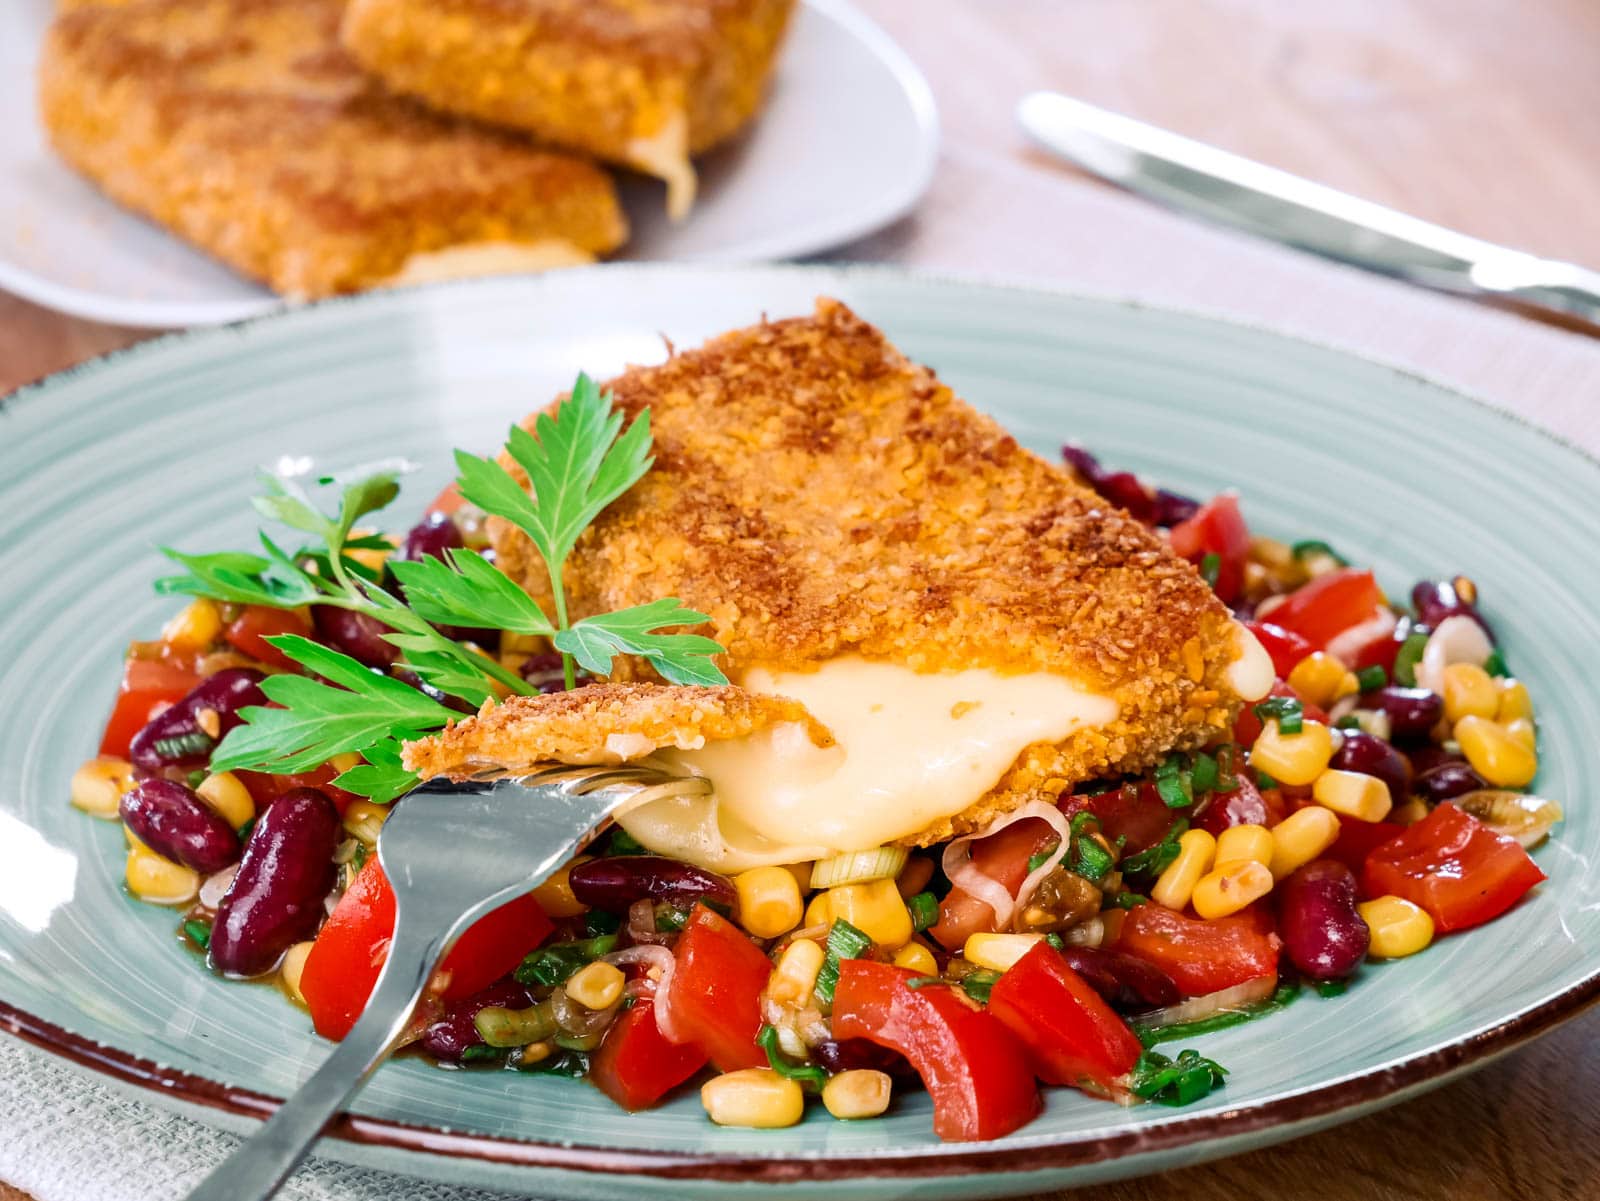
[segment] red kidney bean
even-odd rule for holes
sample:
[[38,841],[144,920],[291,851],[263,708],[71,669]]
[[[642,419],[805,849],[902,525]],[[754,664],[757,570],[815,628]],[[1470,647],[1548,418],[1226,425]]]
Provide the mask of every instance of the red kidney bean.
[[1315,980],[1341,979],[1353,973],[1366,956],[1370,940],[1369,928],[1357,909],[1357,883],[1351,868],[1333,859],[1319,859],[1298,869],[1276,888],[1280,930],[1285,950],[1294,966],[1303,974]]
[[238,834],[225,819],[185,785],[162,778],[151,778],[143,781],[120,799],[120,814],[132,833],[159,855],[207,875],[217,872],[239,860],[241,849]]
[[1409,761],[1387,742],[1375,736],[1359,730],[1344,730],[1342,744],[1330,761],[1330,766],[1338,770],[1357,772],[1377,777],[1385,783],[1395,804],[1402,804],[1408,798],[1411,782],[1411,767]]
[[1155,515],[1154,522],[1158,527],[1169,528],[1193,517],[1200,507],[1199,502],[1189,497],[1159,487],[1155,493]]
[[1432,767],[1418,775],[1413,785],[1413,790],[1418,797],[1431,804],[1449,800],[1475,790],[1489,787],[1488,783],[1464,761],[1449,761]]
[[864,1069],[883,1071],[895,1075],[905,1075],[915,1073],[909,1061],[896,1052],[859,1037],[841,1040],[827,1039],[810,1048],[814,1059],[831,1073]]
[[1271,825],[1269,811],[1256,784],[1239,774],[1239,787],[1232,792],[1214,794],[1211,801],[1194,822],[1196,826],[1216,836],[1229,827],[1246,824]]
[[1414,778],[1442,764],[1465,762],[1464,757],[1458,753],[1449,752],[1439,745],[1431,744],[1405,748],[1404,752],[1412,765]]
[[[135,767],[145,773],[158,773],[167,768],[189,770],[202,767],[208,762],[212,748],[221,737],[241,723],[237,710],[250,705],[265,705],[268,701],[259,686],[264,674],[251,668],[227,668],[203,680],[187,695],[151,719],[131,740],[129,758]],[[208,710],[215,714],[215,726],[210,730],[201,725],[201,714]]]
[[1110,1003],[1122,1009],[1135,1010],[1166,1007],[1178,1003],[1181,994],[1174,981],[1162,970],[1132,956],[1100,948],[1068,946],[1059,950],[1063,960]]
[[400,657],[397,649],[383,638],[391,629],[369,615],[327,605],[313,606],[313,619],[318,640],[368,666],[382,669],[390,666]]
[[1095,490],[1108,501],[1126,510],[1135,519],[1147,524],[1153,524],[1157,514],[1157,506],[1153,495],[1133,473],[1122,471],[1102,475],[1094,484]]
[[[529,656],[520,669],[523,679],[536,687],[540,693],[551,693],[565,690],[563,658],[560,652],[552,651]],[[579,683],[587,682],[588,676],[580,670],[577,674]]]
[[210,965],[229,976],[253,977],[272,970],[289,946],[314,934],[324,915],[324,901],[336,881],[337,868],[332,858],[343,835],[338,811],[325,793],[313,788],[296,788],[280,796],[257,820],[232,883],[222,899],[215,918],[209,949]]
[[736,891],[728,878],[679,861],[659,856],[636,855],[599,858],[574,866],[568,874],[569,884],[576,899],[586,906],[620,914],[640,899],[664,900],[684,905],[703,899],[730,906],[736,902]]
[[1388,685],[1362,695],[1360,702],[1362,708],[1380,710],[1389,717],[1393,739],[1400,741],[1426,740],[1443,715],[1443,701],[1439,695],[1426,689]]
[[1420,623],[1434,629],[1446,618],[1457,615],[1465,616],[1477,622],[1493,643],[1494,635],[1492,628],[1473,603],[1462,597],[1451,580],[1437,579],[1419,581],[1412,590],[1411,601]]
[[449,1006],[438,1020],[427,1026],[418,1044],[426,1053],[443,1062],[460,1062],[467,1050],[484,1042],[475,1027],[475,1017],[488,1006],[522,1010],[535,1002],[527,988],[511,980],[503,980]]
[[414,561],[430,556],[443,561],[446,550],[462,548],[465,544],[459,528],[450,515],[439,511],[433,511],[426,515],[422,521],[410,529],[396,554],[401,560]]
[[1061,450],[1061,455],[1066,464],[1083,476],[1085,480],[1091,484],[1100,478],[1102,470],[1097,458],[1085,448],[1076,444],[1065,444]]

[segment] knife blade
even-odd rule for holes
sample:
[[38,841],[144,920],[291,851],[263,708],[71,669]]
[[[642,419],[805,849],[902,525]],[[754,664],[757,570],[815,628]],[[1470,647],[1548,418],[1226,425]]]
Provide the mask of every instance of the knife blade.
[[1023,98],[1016,111],[1021,126],[1038,144],[1093,174],[1164,205],[1283,244],[1431,288],[1465,295],[1490,296],[1600,323],[1600,274],[1572,263],[1538,257],[1455,231],[1058,93],[1038,91]]

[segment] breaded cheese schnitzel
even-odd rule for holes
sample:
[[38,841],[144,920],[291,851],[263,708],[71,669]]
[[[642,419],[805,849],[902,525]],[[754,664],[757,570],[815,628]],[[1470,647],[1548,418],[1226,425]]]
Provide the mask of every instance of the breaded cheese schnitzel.
[[59,15],[49,32],[39,71],[40,112],[57,152],[112,197],[285,296],[320,297],[395,282],[567,265],[588,261],[619,246],[628,232],[609,176],[589,162],[534,148],[518,138],[427,113],[368,79],[338,45],[342,0],[139,0],[113,7],[87,6]]
[[668,182],[668,210],[675,218],[686,214],[693,198],[696,177],[688,159],[733,136],[759,109],[794,0],[351,0],[343,28],[344,43],[362,64],[397,91],[418,97],[432,107],[528,132],[542,142],[571,149],[657,176]]
[[[725,646],[724,669],[745,690],[796,699],[838,742],[826,749],[777,725],[692,748],[652,733],[640,744],[667,748],[668,765],[711,776],[727,830],[759,834],[759,846],[729,835],[722,867],[905,842],[924,845],[977,830],[1031,800],[1052,800],[1080,781],[1144,770],[1171,753],[1225,738],[1241,702],[1266,694],[1271,663],[1196,572],[1151,531],[1024,448],[841,304],[824,299],[811,317],[762,323],[617,377],[608,387],[629,419],[650,408],[655,467],[584,534],[565,570],[569,607],[574,618],[672,595],[712,616],[707,632]],[[519,701],[491,725],[466,721],[445,734],[430,770],[451,757],[483,759],[483,733],[499,731],[487,757],[515,767],[517,746],[543,750],[551,701]],[[501,568],[546,602],[549,580],[522,534],[496,522],[490,529]],[[623,822],[648,847],[685,856],[707,841],[633,816]],[[699,691],[658,687],[621,695],[692,714]],[[617,679],[644,676],[639,663],[619,664]]]

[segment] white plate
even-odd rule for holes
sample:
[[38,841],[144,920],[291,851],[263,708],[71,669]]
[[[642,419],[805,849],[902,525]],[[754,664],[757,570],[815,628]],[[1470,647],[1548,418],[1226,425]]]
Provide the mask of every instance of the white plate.
[[[842,0],[805,0],[797,11],[765,111],[749,133],[701,161],[701,191],[695,210],[684,224],[674,226],[664,217],[664,188],[655,181],[626,178],[621,189],[635,232],[620,257],[639,260],[723,262],[770,260],[812,254],[865,235],[909,212],[929,184],[937,154],[938,126],[932,95],[922,74],[882,31]],[[42,305],[81,317],[122,324],[161,327],[220,323],[256,315],[284,304],[271,293],[105,198],[52,155],[39,125],[33,96],[38,49],[53,9],[52,0],[0,0],[0,286]]]

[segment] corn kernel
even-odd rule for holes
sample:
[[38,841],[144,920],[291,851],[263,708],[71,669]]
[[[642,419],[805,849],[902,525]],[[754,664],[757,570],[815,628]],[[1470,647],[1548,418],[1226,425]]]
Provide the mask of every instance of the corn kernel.
[[1333,752],[1331,736],[1327,726],[1314,720],[1304,720],[1300,732],[1286,735],[1281,732],[1278,720],[1274,718],[1267,721],[1250,751],[1250,766],[1266,773],[1280,783],[1296,786],[1311,784],[1327,767]]
[[798,1009],[803,1007],[809,1001],[825,958],[825,952],[821,944],[810,939],[801,938],[794,941],[785,949],[768,984],[768,997],[778,1004]]
[[1478,716],[1467,716],[1457,723],[1453,733],[1471,767],[1490,784],[1503,788],[1521,788],[1528,784],[1537,772],[1538,762],[1536,753],[1496,723]]
[[798,926],[804,912],[798,883],[793,874],[783,867],[767,866],[752,869],[739,874],[733,880],[737,892],[739,923],[751,934],[759,938],[774,938]]
[[1274,879],[1282,879],[1300,867],[1318,857],[1336,841],[1340,832],[1339,818],[1330,810],[1319,806],[1308,806],[1293,813],[1272,829],[1273,852],[1269,868]]
[[600,960],[586,965],[569,977],[564,986],[569,998],[588,1009],[598,1011],[607,1009],[621,1000],[626,982],[623,972],[614,965]]
[[1273,875],[1267,866],[1254,860],[1243,860],[1221,864],[1203,877],[1195,886],[1191,900],[1197,914],[1206,921],[1229,916],[1269,893],[1274,883]]
[[1181,910],[1188,904],[1194,888],[1200,879],[1212,867],[1217,841],[1205,830],[1192,829],[1185,832],[1179,840],[1179,854],[1161,874],[1151,891],[1151,899],[1170,909]]
[[814,895],[808,904],[804,916],[803,923],[806,927],[830,925],[833,920],[830,892],[824,891]]
[[963,955],[968,961],[981,967],[1003,972],[1011,967],[1045,937],[1041,934],[997,933],[978,932],[968,936],[964,946]]
[[141,900],[152,903],[173,905],[189,903],[197,894],[200,883],[199,875],[194,870],[159,856],[141,844],[129,850],[124,876],[129,890]]
[[1264,865],[1270,864],[1273,850],[1272,832],[1264,826],[1255,824],[1242,824],[1224,829],[1217,837],[1214,855],[1214,862],[1223,863],[1244,860],[1253,860]]
[[1453,723],[1468,716],[1493,719],[1496,715],[1499,703],[1499,695],[1493,679],[1481,666],[1467,662],[1448,664],[1443,670],[1443,689],[1444,711],[1447,720]]
[[1388,820],[1403,825],[1412,825],[1426,818],[1431,811],[1427,803],[1417,798],[1413,798],[1393,808],[1389,815]]
[[341,774],[361,766],[366,762],[363,756],[356,752],[345,752],[331,757],[328,761],[328,765],[336,771]]
[[137,784],[131,764],[123,759],[103,755],[87,761],[78,768],[71,779],[69,794],[72,805],[93,816],[105,819],[119,818],[121,798]]
[[1533,722],[1526,718],[1518,718],[1502,724],[1507,734],[1531,751],[1537,751],[1537,732]]
[[914,941],[908,943],[897,951],[892,958],[892,962],[896,966],[908,969],[925,976],[936,976],[938,972],[937,962],[931,950],[920,943]]
[[802,895],[810,891],[813,863],[809,861],[785,865],[785,870],[789,871],[794,877],[798,888]]
[[1322,651],[1317,651],[1300,660],[1290,672],[1286,682],[1303,701],[1325,708],[1342,696],[1358,690],[1358,686],[1345,691],[1346,682],[1354,683],[1354,677],[1337,657]]
[[913,933],[913,923],[908,909],[892,878],[835,887],[827,891],[832,919],[847,921],[872,938],[875,944],[888,948],[897,948],[910,940]]
[[798,1083],[766,1068],[747,1068],[717,1076],[703,1086],[701,1092],[702,1103],[712,1121],[719,1125],[766,1129],[792,1126],[800,1120],[804,1106],[803,1093]]
[[572,868],[590,860],[590,856],[579,856],[560,868],[543,883],[533,891],[533,897],[547,915],[557,919],[575,917],[587,912],[587,907],[576,899],[570,884],[569,875]]
[[301,988],[301,981],[308,956],[314,944],[310,940],[294,943],[285,954],[279,968],[280,985],[299,1006],[306,1007],[307,1003]]
[[831,1077],[822,1089],[823,1104],[832,1116],[841,1120],[863,1119],[879,1116],[887,1110],[893,1086],[890,1077],[884,1072],[867,1069],[853,1069],[841,1072]]
[[229,772],[209,774],[196,789],[198,795],[231,826],[237,830],[256,816],[255,802],[248,790],[235,774]]
[[358,527],[351,529],[351,539],[377,536],[382,537],[391,544],[385,548],[362,548],[346,550],[347,555],[373,572],[381,573],[387,560],[395,549],[393,539],[375,530]]
[[1505,724],[1518,719],[1532,719],[1534,715],[1530,692],[1521,681],[1508,677],[1494,680],[1497,693],[1497,704],[1494,718]]
[[376,844],[389,811],[388,806],[380,806],[365,800],[353,801],[346,809],[342,819],[343,830],[353,837],[370,846]]
[[221,611],[213,601],[204,598],[194,600],[170,619],[161,631],[161,640],[174,647],[191,650],[204,650],[219,639],[222,633]]
[[1358,911],[1370,930],[1369,954],[1377,958],[1393,959],[1412,955],[1426,948],[1433,939],[1435,928],[1432,917],[1423,909],[1411,902],[1391,894],[1358,904]]
[[1376,777],[1362,773],[1329,768],[1319,776],[1313,786],[1313,798],[1320,804],[1336,813],[1360,821],[1373,822],[1383,820],[1394,806],[1387,784]]

